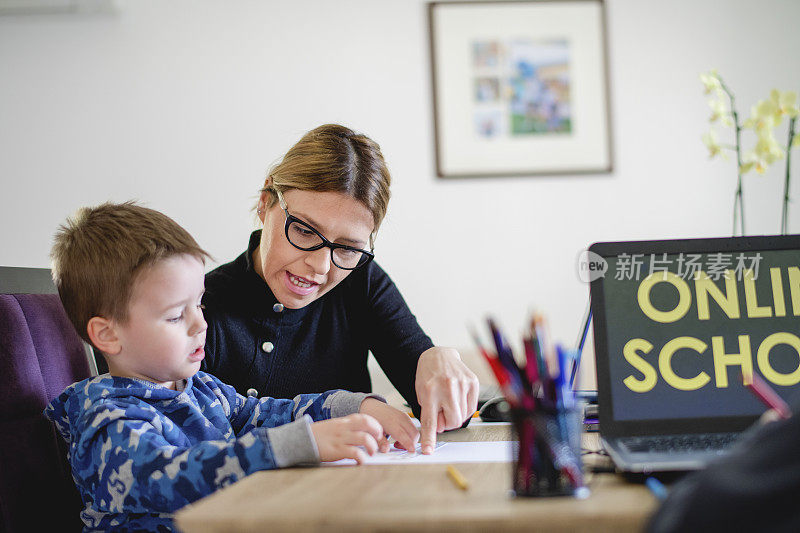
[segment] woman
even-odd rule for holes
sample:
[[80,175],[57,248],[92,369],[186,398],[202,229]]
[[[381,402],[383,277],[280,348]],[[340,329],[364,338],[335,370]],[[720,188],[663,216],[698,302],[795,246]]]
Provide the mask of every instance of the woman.
[[373,259],[373,240],[388,207],[390,176],[377,143],[340,125],[323,125],[307,133],[268,174],[258,202],[257,216],[264,229],[252,233],[247,251],[232,262],[221,266],[206,275],[205,314],[208,325],[204,368],[243,393],[289,398],[298,394],[340,388],[355,391],[370,391],[371,385],[366,363],[369,350],[392,382],[420,418],[422,453],[432,453],[437,432],[458,427],[475,411],[478,393],[478,379],[461,361],[456,349],[435,347],[419,326],[393,282]]

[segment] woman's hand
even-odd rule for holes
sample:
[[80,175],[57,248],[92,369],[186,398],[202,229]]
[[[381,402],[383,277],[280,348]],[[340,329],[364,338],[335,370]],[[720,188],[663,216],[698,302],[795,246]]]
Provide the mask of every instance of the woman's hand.
[[[396,440],[396,446],[399,442],[400,447],[413,452],[416,448],[417,443],[419,439],[419,432],[409,416],[405,413],[397,409],[392,407],[381,401],[374,398],[367,398],[362,402],[359,412],[373,417],[382,425],[384,432],[392,437]],[[377,443],[380,451],[386,453],[389,449],[388,441],[384,438]]]
[[451,429],[459,428],[476,411],[479,388],[477,376],[462,362],[457,350],[451,348],[433,347],[422,353],[418,362],[415,385],[418,401],[421,407],[421,449],[423,454],[432,454],[436,441],[436,434]]
[[378,421],[371,416],[364,414],[352,414],[347,416],[312,423],[310,427],[316,442],[321,462],[334,461],[347,458],[356,460],[357,464],[362,464],[366,459],[367,454],[371,456],[378,450],[379,442],[386,442],[383,429]]

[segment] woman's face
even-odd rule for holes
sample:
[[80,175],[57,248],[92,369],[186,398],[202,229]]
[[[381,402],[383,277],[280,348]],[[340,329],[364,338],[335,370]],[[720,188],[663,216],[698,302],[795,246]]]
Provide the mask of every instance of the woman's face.
[[[287,239],[284,231],[286,218],[284,211],[277,202],[272,208],[266,210],[267,193],[262,193],[259,208],[264,210],[259,216],[263,224],[261,239],[253,257],[256,272],[263,278],[279,302],[288,308],[301,308],[316,300],[333,288],[352,271],[340,269],[331,262],[331,250],[326,247],[313,251],[305,251],[295,248]],[[316,229],[330,241],[369,250],[369,238],[374,226],[371,212],[362,204],[347,194],[336,192],[317,192],[292,189],[282,193],[288,212]]]

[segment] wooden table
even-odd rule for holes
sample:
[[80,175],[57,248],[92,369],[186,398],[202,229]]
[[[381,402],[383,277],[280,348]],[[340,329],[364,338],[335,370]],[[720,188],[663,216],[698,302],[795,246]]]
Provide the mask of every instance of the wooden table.
[[[389,532],[434,531],[575,531],[608,532],[640,531],[658,503],[643,485],[628,483],[615,473],[588,474],[587,481],[592,495],[584,501],[569,497],[543,498],[510,498],[511,463],[462,463],[457,466],[471,484],[468,491],[457,489],[446,473],[444,464],[341,466],[284,469],[256,473],[179,511],[175,517],[179,530],[189,533],[233,531],[290,531],[294,533],[304,531],[384,531]],[[446,441],[511,440],[509,426],[472,424],[467,428],[449,432],[439,436]]]

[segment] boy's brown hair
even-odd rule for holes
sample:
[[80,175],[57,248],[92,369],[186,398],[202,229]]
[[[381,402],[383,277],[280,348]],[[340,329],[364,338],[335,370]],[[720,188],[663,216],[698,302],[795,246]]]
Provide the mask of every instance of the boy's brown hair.
[[188,254],[202,261],[211,256],[197,244],[190,234],[173,220],[162,213],[130,202],[118,204],[107,203],[94,207],[84,207],[60,226],[55,236],[51,253],[53,278],[63,305],[69,318],[83,339],[91,343],[87,333],[87,324],[92,317],[98,316],[124,323],[127,319],[129,303],[135,281],[140,273],[160,260],[176,255]]

